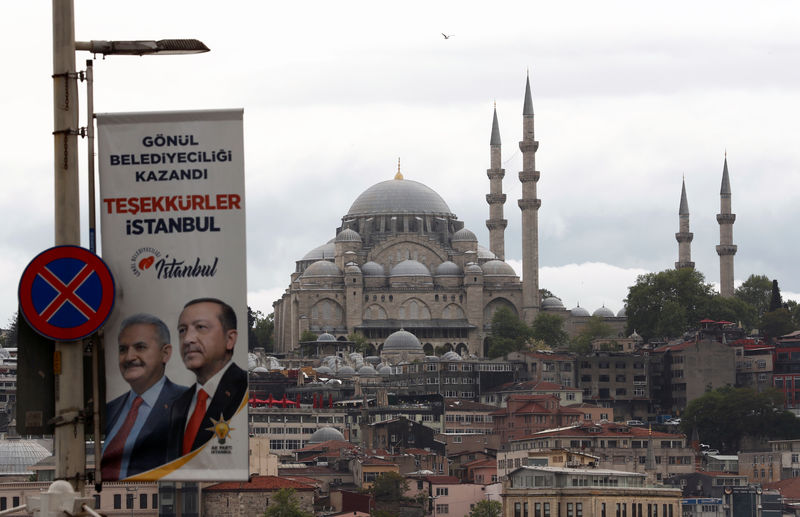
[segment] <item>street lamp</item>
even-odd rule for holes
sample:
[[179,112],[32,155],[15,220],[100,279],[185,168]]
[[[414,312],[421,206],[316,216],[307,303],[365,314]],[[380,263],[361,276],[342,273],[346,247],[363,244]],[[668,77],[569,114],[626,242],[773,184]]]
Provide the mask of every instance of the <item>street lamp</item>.
[[[201,53],[210,50],[198,40],[129,41],[125,42],[103,41],[76,42],[74,35],[74,0],[52,0],[54,137],[54,240],[56,245],[80,245],[77,138],[83,131],[78,127],[77,90],[78,75],[75,64],[75,51],[84,50],[105,55],[116,54],[132,55]],[[84,395],[82,382],[74,382],[83,378],[83,347],[81,342],[55,342],[55,374],[55,419],[54,447],[57,452],[56,465],[56,480],[69,479],[78,493],[83,491],[85,462]],[[90,232],[90,239],[94,248],[94,223],[93,108],[90,88],[88,95],[89,117],[85,134],[90,137]],[[96,474],[100,475],[98,366],[97,349],[95,345],[93,355]],[[87,78],[91,79],[91,72],[87,69]]]

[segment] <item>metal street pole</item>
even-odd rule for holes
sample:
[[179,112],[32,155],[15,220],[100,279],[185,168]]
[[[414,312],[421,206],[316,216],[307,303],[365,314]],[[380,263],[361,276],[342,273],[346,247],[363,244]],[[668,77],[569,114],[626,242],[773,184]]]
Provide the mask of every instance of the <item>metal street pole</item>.
[[[73,0],[52,0],[53,48],[54,154],[54,214],[55,232],[54,239],[56,245],[80,245],[78,159],[77,155],[78,117],[77,77],[75,64],[74,9]],[[72,342],[56,342],[54,356],[55,394],[55,425],[54,446],[56,457],[55,478],[69,480],[76,492],[81,493],[84,485],[85,445],[82,411],[84,402],[83,385],[83,351],[80,341]]]

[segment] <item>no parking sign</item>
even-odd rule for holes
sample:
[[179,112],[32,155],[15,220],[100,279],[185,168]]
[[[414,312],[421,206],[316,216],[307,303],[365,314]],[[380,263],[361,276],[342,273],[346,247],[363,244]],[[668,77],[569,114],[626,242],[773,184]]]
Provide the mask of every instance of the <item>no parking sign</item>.
[[113,309],[115,292],[113,276],[103,260],[90,251],[78,246],[57,246],[42,252],[31,261],[24,271],[20,281],[18,294],[21,313],[34,330],[44,336],[57,341],[73,341],[88,336],[101,327]]

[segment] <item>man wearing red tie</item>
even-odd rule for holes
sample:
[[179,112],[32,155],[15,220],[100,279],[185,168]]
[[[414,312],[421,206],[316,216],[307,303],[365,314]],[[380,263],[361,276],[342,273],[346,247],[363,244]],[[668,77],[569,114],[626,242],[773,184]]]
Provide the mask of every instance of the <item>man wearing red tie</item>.
[[169,446],[172,457],[180,457],[203,446],[213,438],[215,423],[230,420],[242,406],[247,394],[247,373],[231,361],[238,333],[236,314],[228,304],[215,298],[200,298],[187,302],[179,318],[178,328],[182,358],[185,366],[195,374],[197,382],[174,403],[172,410]]
[[130,391],[109,402],[106,407],[106,434],[101,465],[103,481],[113,481],[142,473],[168,462],[167,448],[164,438],[167,432],[172,404],[187,388],[173,383],[164,375],[165,367],[171,356],[172,349],[168,327],[157,317],[143,313],[128,317],[121,324],[118,339],[119,368],[123,378],[131,387]]

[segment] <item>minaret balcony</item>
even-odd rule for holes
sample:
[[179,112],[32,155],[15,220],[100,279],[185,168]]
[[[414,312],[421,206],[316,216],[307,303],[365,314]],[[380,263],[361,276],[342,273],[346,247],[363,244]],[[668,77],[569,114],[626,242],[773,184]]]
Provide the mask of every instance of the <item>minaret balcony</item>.
[[684,269],[689,268],[694,269],[695,265],[696,264],[692,261],[680,261],[675,263],[675,268],[678,269]]
[[506,202],[507,196],[506,194],[486,194],[486,200],[489,205],[498,204],[503,204]]
[[675,234],[676,241],[680,243],[691,243],[693,239],[693,233],[691,232],[679,232]]
[[720,256],[735,255],[738,249],[737,245],[727,244],[716,245],[716,250],[718,255]]
[[533,171],[526,171],[524,170],[519,172],[519,180],[523,183],[532,181],[537,182],[540,178],[540,172],[535,170]]
[[518,205],[521,210],[524,210],[528,209],[533,208],[537,210],[541,207],[541,199],[520,199],[518,201]]
[[507,227],[508,221],[505,219],[490,219],[486,220],[486,227],[491,231],[499,229],[503,230]]
[[503,180],[505,173],[505,169],[500,168],[502,169],[488,169],[487,171],[487,175],[490,180],[499,179]]
[[536,152],[539,146],[539,142],[534,140],[529,141],[524,140],[519,142],[519,147],[522,152]]
[[736,214],[730,213],[726,213],[728,214],[717,214],[716,217],[719,224],[732,224],[734,223],[736,218]]

